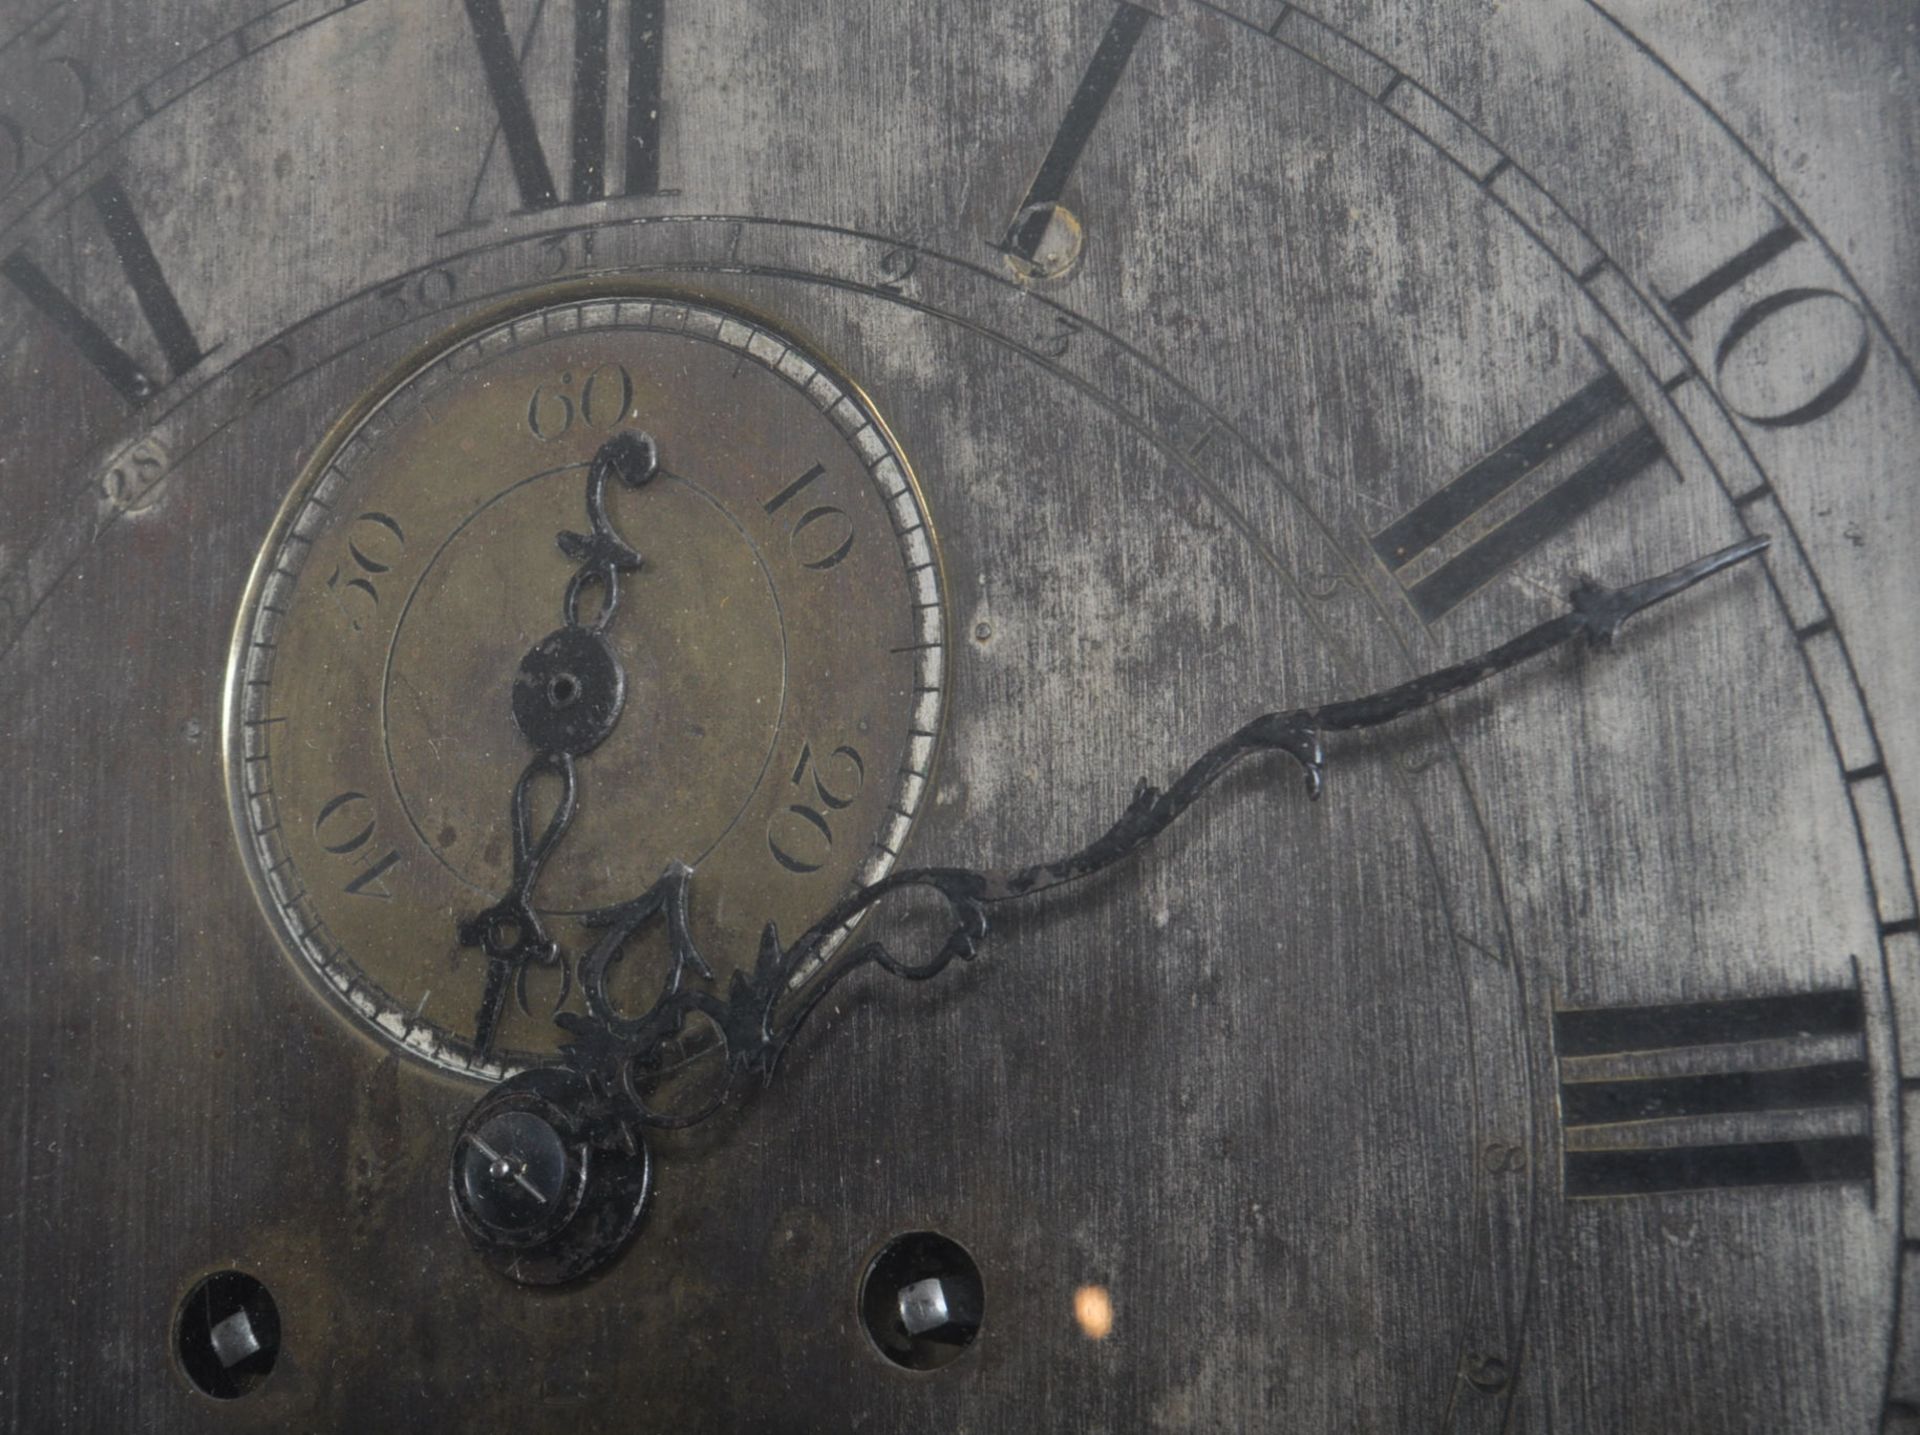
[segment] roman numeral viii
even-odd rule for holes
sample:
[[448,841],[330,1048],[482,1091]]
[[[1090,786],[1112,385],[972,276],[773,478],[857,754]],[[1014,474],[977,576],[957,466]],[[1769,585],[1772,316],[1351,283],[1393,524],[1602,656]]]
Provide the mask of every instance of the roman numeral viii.
[[1623,1197],[1705,1189],[1869,1181],[1874,1173],[1863,1008],[1856,988],[1665,1006],[1563,1010],[1554,1019],[1564,1143],[1564,1189],[1569,1198]]
[[1371,538],[1374,552],[1399,581],[1410,602],[1425,622],[1437,622],[1496,576],[1566,528],[1663,456],[1659,441],[1634,404],[1619,377],[1609,369],[1508,442]]
[[166,378],[159,378],[87,313],[81,302],[60,288],[23,249],[0,260],[0,274],[55,326],[129,403],[141,405],[158,393],[165,383],[195,366],[206,355],[182,311],[127,194],[118,179],[109,176],[95,183],[86,194],[114,249],[122,272],[167,366]]
[[516,49],[500,0],[463,0],[498,122],[467,205],[465,220],[470,224],[495,148],[503,143],[523,209],[537,210],[602,199],[608,194],[608,123],[614,11],[624,10],[625,73],[621,133],[621,193],[636,195],[659,193],[662,50],[665,0],[574,0],[567,186],[563,199],[535,121],[525,70],[550,0],[537,0],[523,40]]

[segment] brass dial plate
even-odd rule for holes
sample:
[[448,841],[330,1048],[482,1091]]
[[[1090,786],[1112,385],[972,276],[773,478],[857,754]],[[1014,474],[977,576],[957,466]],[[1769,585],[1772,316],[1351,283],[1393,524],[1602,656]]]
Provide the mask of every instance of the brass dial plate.
[[656,437],[663,474],[644,490],[610,493],[611,516],[646,556],[607,632],[629,675],[626,708],[611,739],[581,760],[578,816],[536,889],[536,906],[570,951],[583,946],[579,915],[635,896],[675,859],[701,872],[694,930],[721,965],[749,958],[762,923],[802,927],[851,885],[876,880],[892,865],[923,796],[941,716],[945,641],[939,562],[920,493],[890,433],[863,395],[790,339],[738,314],[676,298],[558,298],[445,343],[344,421],[308,466],[264,549],[237,628],[229,681],[228,766],[236,823],[255,888],[285,946],[385,1040],[449,1069],[495,1078],[552,1053],[563,976],[538,974],[525,1009],[511,1009],[493,1052],[471,1049],[486,960],[455,942],[456,919],[486,906],[510,884],[513,856],[507,797],[532,754],[510,717],[509,691],[522,654],[559,624],[571,563],[555,536],[584,526],[582,475],[598,444],[624,425]]

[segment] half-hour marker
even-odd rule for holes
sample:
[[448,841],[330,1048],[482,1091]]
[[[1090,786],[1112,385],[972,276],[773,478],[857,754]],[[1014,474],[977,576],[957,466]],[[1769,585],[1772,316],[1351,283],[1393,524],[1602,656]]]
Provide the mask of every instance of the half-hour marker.
[[1869,1127],[1870,1075],[1865,1058],[1863,1005],[1857,989],[1842,989],[1781,996],[1659,1006],[1569,1010],[1556,1013],[1554,1023],[1564,1141],[1564,1192],[1571,1198],[1619,1197],[1705,1189],[1868,1181],[1873,1175],[1873,1145]]
[[[119,180],[110,176],[96,182],[87,193],[116,254],[123,275],[167,364],[168,378],[177,377],[196,365],[205,355],[166,278],[140,220]],[[80,352],[129,403],[140,404],[153,397],[163,385],[136,357],[112,338],[21,249],[0,262],[0,273],[77,347]]]
[[1003,238],[1001,248],[1021,260],[1032,262],[1038,253],[1072,173],[1117,86],[1153,12],[1131,3],[1118,4],[1036,175]]
[[[1375,553],[1399,581],[1419,615],[1429,623],[1439,620],[1501,572],[1562,531],[1663,456],[1659,440],[1634,405],[1623,382],[1609,369],[1519,434],[1370,539]],[[1609,424],[1623,424],[1625,430],[1534,499],[1437,563],[1422,562],[1483,517],[1510,491],[1546,469],[1566,447]]]

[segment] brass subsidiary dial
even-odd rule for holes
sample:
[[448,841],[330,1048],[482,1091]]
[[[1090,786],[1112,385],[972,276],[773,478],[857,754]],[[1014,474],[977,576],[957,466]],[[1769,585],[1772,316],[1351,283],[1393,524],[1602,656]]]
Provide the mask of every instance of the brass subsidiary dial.
[[874,882],[892,865],[923,796],[941,715],[945,642],[939,564],[928,519],[907,462],[865,397],[794,340],[742,315],[677,297],[548,295],[543,303],[446,341],[350,414],[308,464],[262,553],[238,624],[229,681],[228,768],[235,818],[257,892],[287,948],[385,1039],[446,1068],[497,1078],[554,1052],[553,1008],[571,999],[568,971],[534,972],[494,1033],[482,1007],[488,960],[454,941],[455,917],[488,905],[514,873],[514,842],[505,799],[529,757],[509,703],[509,675],[555,622],[574,567],[555,535],[582,525],[582,473],[609,436],[644,430],[657,446],[659,472],[642,493],[611,485],[607,512],[645,559],[622,583],[622,620],[605,632],[625,676],[624,715],[586,760],[566,849],[544,870],[533,906],[569,947],[568,920],[632,896],[674,861],[701,873],[692,921],[719,946],[749,948],[762,921],[802,926],[852,886]]

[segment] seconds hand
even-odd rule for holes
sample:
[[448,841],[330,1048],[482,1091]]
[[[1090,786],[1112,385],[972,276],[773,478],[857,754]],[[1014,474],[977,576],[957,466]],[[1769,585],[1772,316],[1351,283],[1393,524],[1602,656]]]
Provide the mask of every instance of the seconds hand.
[[[1152,841],[1231,768],[1250,756],[1279,750],[1299,764],[1311,799],[1324,790],[1326,734],[1382,727],[1582,637],[1595,646],[1611,644],[1628,618],[1766,550],[1769,539],[1755,536],[1654,578],[1619,588],[1585,585],[1570,594],[1570,610],[1479,656],[1364,697],[1257,716],[1202,754],[1164,790],[1142,783],[1122,815],[1101,836],[1064,858],[1015,868],[930,867],[900,870],[851,892],[787,946],[769,922],[753,964],[736,966],[724,997],[693,941],[688,916],[692,869],[676,861],[640,896],[582,918],[603,934],[579,960],[586,1013],[558,1012],[554,1020],[571,1037],[560,1068],[535,1068],[498,1085],[469,1112],[455,1147],[451,1183],[456,1217],[480,1251],[513,1279],[547,1285],[604,1267],[631,1238],[645,1204],[651,1170],[642,1129],[689,1126],[720,1109],[740,1076],[767,1080],[810,1013],[848,974],[869,965],[914,981],[933,977],[957,958],[971,958],[988,929],[986,908],[1098,874]],[[567,966],[564,952],[546,936],[530,903],[539,872],[571,822],[576,786],[573,761],[611,733],[624,698],[624,674],[602,635],[618,604],[620,574],[638,569],[641,557],[614,532],[604,506],[610,476],[638,488],[653,476],[657,458],[651,438],[624,433],[603,446],[588,469],[587,504],[592,534],[561,533],[560,548],[581,564],[566,592],[565,624],[523,659],[514,687],[515,720],[537,751],[512,793],[515,871],[506,897],[460,926],[460,941],[485,948],[491,962],[474,1044],[480,1054],[491,1048],[509,982],[521,985],[530,964]],[[729,1081],[705,1107],[689,1113],[663,1113],[649,1106],[642,1087],[668,1063],[669,1048],[696,1014],[718,1031]],[[842,947],[839,940],[877,903],[905,888],[929,888],[944,897],[954,924],[941,945],[918,961],[900,959],[877,939]],[[610,974],[630,938],[657,917],[665,918],[670,956],[667,975],[652,1008],[634,1018],[621,1017],[608,994]],[[528,1165],[491,1144],[513,1138],[553,1171],[536,1211],[501,1198],[502,1177]],[[534,838],[530,786],[544,773],[559,777],[563,793],[547,828]],[[602,602],[593,623],[581,622],[578,600],[597,585]]]
[[[625,700],[625,673],[604,635],[620,604],[620,575],[637,571],[644,560],[616,533],[606,511],[606,488],[611,477],[634,489],[649,483],[657,472],[657,449],[650,436],[626,431],[603,444],[589,465],[586,492],[589,533],[562,532],[557,536],[561,551],[580,564],[566,589],[562,605],[564,625],[534,646],[522,661],[513,689],[513,719],[536,753],[515,784],[510,807],[514,860],[509,890],[494,906],[458,924],[459,943],[485,950],[490,964],[476,1025],[472,1059],[487,1055],[497,1034],[510,980],[525,1011],[525,976],[531,965],[561,968],[564,1003],[572,979],[560,945],[548,937],[531,900],[542,869],[572,821],[578,791],[573,759],[600,745],[616,726]],[[532,787],[543,774],[559,778],[561,796],[544,830],[534,836],[532,810]],[[582,619],[582,600],[597,588],[598,607],[590,622]]]

